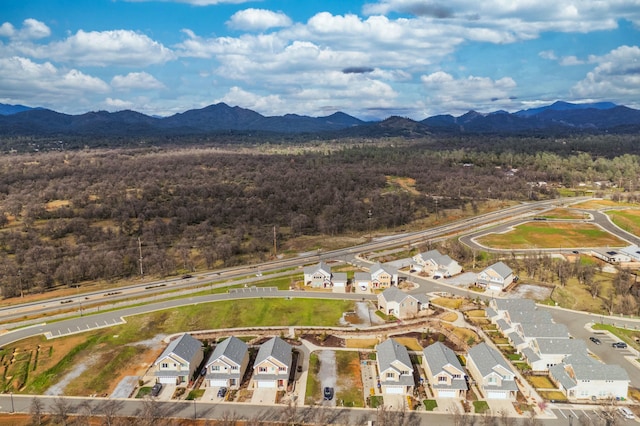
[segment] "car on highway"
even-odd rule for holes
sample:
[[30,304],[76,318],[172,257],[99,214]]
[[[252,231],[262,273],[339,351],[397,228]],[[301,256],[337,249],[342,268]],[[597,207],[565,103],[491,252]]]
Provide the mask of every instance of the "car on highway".
[[324,399],[328,401],[332,400],[334,396],[334,389],[331,387],[325,387],[324,390],[323,395],[324,393]]
[[624,342],[614,342],[613,344],[612,342],[612,347],[617,348],[623,348],[621,349],[627,348],[627,344]]
[[595,343],[596,345],[600,345],[601,343],[600,339],[599,339],[595,337],[592,336],[589,338],[591,342]]
[[161,383],[157,383],[152,387],[151,391],[151,395],[154,397],[157,397],[161,393],[163,386]]

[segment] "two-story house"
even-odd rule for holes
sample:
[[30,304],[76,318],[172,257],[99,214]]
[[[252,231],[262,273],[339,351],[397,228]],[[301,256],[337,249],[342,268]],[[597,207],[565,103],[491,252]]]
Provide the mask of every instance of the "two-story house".
[[508,287],[513,282],[515,277],[511,268],[502,262],[497,262],[480,272],[477,276],[476,281],[476,285],[482,287],[489,289],[487,290],[501,291]]
[[410,294],[406,293],[394,286],[387,289],[378,295],[378,308],[386,315],[392,315],[399,319],[407,319],[416,317],[420,312],[429,307],[429,300],[426,295],[420,294]]
[[261,345],[255,360],[253,367],[253,375],[252,380],[254,388],[270,388],[285,389],[287,388],[292,362],[292,346],[279,337],[274,337]]
[[424,272],[431,276],[448,277],[456,275],[462,272],[462,267],[458,262],[446,255],[441,254],[438,250],[432,250],[414,255],[412,259],[413,260],[412,269]]
[[249,362],[249,354],[248,347],[244,341],[232,336],[218,344],[208,359],[205,366],[206,370],[206,374],[205,378],[211,387],[217,386],[235,389],[239,388]]
[[478,387],[487,399],[504,399],[515,400],[518,388],[515,378],[515,374],[510,365],[500,353],[500,352],[483,342],[473,347],[468,351],[467,358],[467,368],[472,377],[476,380]]
[[415,385],[414,375],[413,374],[414,370],[406,347],[400,344],[395,340],[391,338],[379,344],[375,348],[377,355],[377,363],[380,376],[381,386],[381,390],[383,394],[408,394],[412,393]]
[[185,333],[170,342],[170,343],[154,363],[154,374],[159,383],[168,384],[173,384],[188,383],[191,378],[195,377],[197,371],[204,357],[201,342],[190,335]]
[[323,262],[318,263],[320,264],[309,266],[304,268],[303,273],[304,279],[304,283],[306,286],[310,286],[314,288],[330,288],[332,285],[332,278],[331,267]]
[[464,398],[468,389],[466,378],[466,374],[454,351],[449,348],[439,341],[423,349],[423,366],[429,383],[436,398]]
[[397,269],[389,265],[385,265],[378,263],[374,263],[369,269],[370,272],[371,286],[374,289],[388,288],[392,286],[397,285],[398,281],[398,273]]

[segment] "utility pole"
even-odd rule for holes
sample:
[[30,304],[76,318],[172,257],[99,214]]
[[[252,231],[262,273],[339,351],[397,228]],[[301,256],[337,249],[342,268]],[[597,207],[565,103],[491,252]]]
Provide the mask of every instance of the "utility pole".
[[273,237],[274,253],[274,257],[277,258],[277,240],[276,227],[274,224],[273,229]]
[[139,257],[140,275],[143,275],[143,260],[142,251],[141,240],[139,236],[138,239]]
[[435,204],[435,210],[436,216],[436,220],[439,220],[438,211],[438,199],[436,198],[434,198]]
[[367,219],[368,226],[369,236],[369,240],[370,242],[372,240],[371,229],[372,210],[370,208],[368,211],[368,221]]

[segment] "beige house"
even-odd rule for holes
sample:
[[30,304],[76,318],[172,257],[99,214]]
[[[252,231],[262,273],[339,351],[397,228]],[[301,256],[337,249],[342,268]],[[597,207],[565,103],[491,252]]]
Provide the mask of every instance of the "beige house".
[[283,389],[287,388],[292,360],[292,346],[278,337],[274,337],[261,345],[253,366],[253,372],[252,383],[254,388],[262,388]]
[[159,383],[168,384],[175,384],[188,383],[195,375],[204,357],[201,342],[190,335],[185,333],[171,342],[154,363],[153,367],[155,376]]
[[466,378],[466,373],[457,357],[453,351],[440,342],[437,342],[423,349],[423,366],[429,383],[436,398],[464,398],[468,389]]
[[328,288],[332,287],[332,278],[331,267],[324,263],[325,262],[321,262],[316,265],[305,267],[303,271],[303,275],[304,285],[309,286],[316,288]]
[[207,361],[205,367],[207,384],[211,387],[219,386],[234,389],[239,388],[249,362],[249,353],[248,348],[245,342],[233,336],[217,345]]
[[415,385],[415,382],[413,374],[414,370],[406,347],[400,344],[395,340],[390,338],[376,346],[378,370],[380,375],[382,394],[412,394]]
[[500,353],[500,352],[483,342],[475,346],[468,351],[466,367],[473,378],[475,379],[479,389],[487,399],[500,399],[515,400],[517,394],[518,388],[515,378],[515,374],[510,365]]
[[429,300],[425,295],[419,294],[410,294],[406,293],[394,286],[387,289],[378,295],[378,309],[386,315],[392,315],[399,319],[407,319],[416,317],[422,311],[429,308]]
[[396,269],[390,266],[377,263],[369,267],[370,273],[370,277],[371,285],[372,289],[387,288],[391,287],[393,285],[397,285],[398,281],[398,273]]
[[515,279],[512,269],[503,262],[497,262],[484,270],[477,275],[476,285],[491,290],[501,291],[508,287]]

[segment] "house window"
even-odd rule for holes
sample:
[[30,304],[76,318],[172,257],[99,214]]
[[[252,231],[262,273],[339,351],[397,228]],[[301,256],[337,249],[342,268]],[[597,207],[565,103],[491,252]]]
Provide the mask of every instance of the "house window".
[[258,371],[263,373],[267,372],[267,368],[265,367],[259,367]]
[[388,372],[386,375],[387,378],[394,378],[394,373],[392,372]]
[[453,379],[460,379],[461,377],[461,375],[459,374],[455,374],[451,377],[453,377]]
[[442,383],[443,382],[447,382],[447,378],[444,376],[439,376],[438,378],[438,382]]
[[238,366],[231,366],[231,370],[233,371],[237,371],[239,369]]
[[220,366],[212,366],[211,370],[214,371],[220,371]]
[[169,367],[169,364],[167,363],[162,363],[161,366],[161,368],[165,369]]
[[282,372],[284,372],[288,369],[285,367],[279,367],[279,371]]
[[497,382],[496,378],[494,377],[489,377],[487,380],[488,383],[492,384]]

